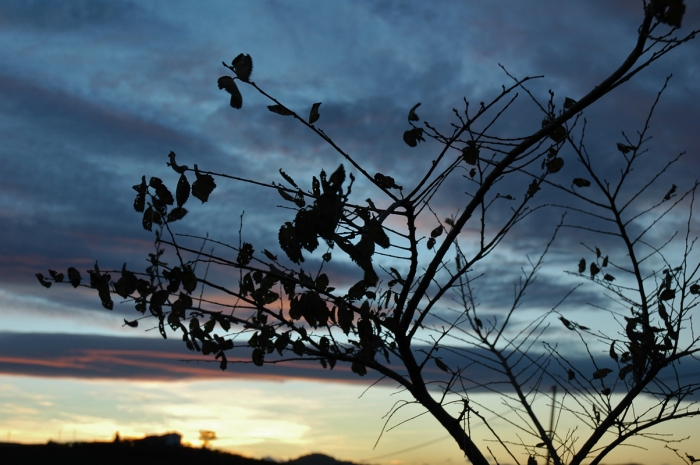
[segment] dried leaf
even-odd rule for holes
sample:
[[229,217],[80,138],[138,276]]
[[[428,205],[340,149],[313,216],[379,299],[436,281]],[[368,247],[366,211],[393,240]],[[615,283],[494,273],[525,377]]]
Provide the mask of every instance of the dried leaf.
[[237,76],[241,81],[245,82],[249,82],[249,78],[252,72],[253,66],[252,59],[249,55],[245,54],[239,54],[232,62],[232,67]]
[[592,183],[588,180],[583,178],[576,178],[572,181],[574,185],[580,188],[585,187],[589,187]]
[[311,109],[310,111],[309,120],[309,124],[313,124],[320,118],[319,109],[321,102],[318,102],[313,104]]
[[271,105],[267,106],[268,110],[274,113],[284,116],[291,116],[295,114],[293,112],[282,105],[278,104],[274,105]]
[[410,109],[408,116],[408,121],[419,121],[419,117],[415,112],[415,110],[422,104],[419,102]]

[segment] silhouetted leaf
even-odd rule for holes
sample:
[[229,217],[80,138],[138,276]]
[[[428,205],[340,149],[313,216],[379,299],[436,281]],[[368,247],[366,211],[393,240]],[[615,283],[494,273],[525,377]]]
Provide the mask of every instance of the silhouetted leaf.
[[567,376],[569,381],[573,380],[575,377],[575,372],[573,370],[569,369],[567,372]]
[[605,378],[610,372],[614,371],[608,368],[602,368],[597,370],[593,373],[593,379],[601,379]]
[[445,372],[449,372],[449,368],[448,367],[442,360],[438,358],[434,358],[435,363],[439,369]]
[[323,261],[328,262],[331,260],[332,256],[333,255],[329,252],[325,253],[322,256]]
[[578,272],[581,273],[585,272],[586,266],[586,261],[583,257],[579,262],[578,267]]
[[593,278],[600,272],[600,268],[598,267],[596,263],[592,262],[590,265],[590,277]]
[[185,209],[180,207],[176,207],[169,212],[166,218],[168,222],[172,222],[180,220],[189,212]]
[[124,318],[124,323],[129,326],[132,327],[138,327],[138,320],[129,321],[125,319]]
[[572,181],[574,185],[580,188],[585,187],[589,187],[592,183],[588,180],[583,178],[576,178]]
[[252,359],[253,363],[257,366],[263,366],[264,362],[265,351],[263,349],[257,348],[253,350],[252,355]]
[[615,350],[615,342],[613,341],[610,346],[609,350],[609,354],[610,356],[613,360],[618,361],[618,357],[619,358]]
[[536,192],[540,190],[539,183],[537,179],[533,179],[533,180],[529,186],[528,189],[527,194],[526,192],[527,197],[532,197],[534,196]]
[[621,369],[619,373],[619,378],[620,380],[624,380],[628,373],[629,374],[633,369],[633,365],[627,365]]
[[671,188],[664,197],[663,200],[666,201],[670,200],[671,198],[675,196],[675,193],[677,188],[678,187],[674,184],[673,183]]
[[218,79],[218,86],[220,90],[224,89],[231,95],[230,100],[230,106],[236,109],[240,109],[242,106],[242,96],[233,78],[229,76],[223,76]]
[[291,261],[297,264],[304,261],[301,251],[301,246],[296,237],[294,225],[290,222],[287,222],[281,226],[278,235],[278,241],[282,249]]
[[604,276],[604,280],[611,282],[615,280],[615,279],[612,275],[608,274],[605,274]]
[[652,0],[650,5],[653,10],[656,19],[675,28],[680,28],[686,7],[683,0]]
[[196,289],[197,281],[195,274],[190,265],[185,265],[183,268],[182,277],[181,279],[183,287],[187,293],[191,293]]
[[388,248],[390,245],[390,241],[384,230],[382,226],[378,221],[373,219],[368,222],[365,226],[367,234],[372,241],[376,244],[383,248]]
[[442,235],[444,229],[442,225],[439,225],[439,226],[432,230],[430,235],[432,236],[430,237],[436,238]]
[[696,295],[700,294],[700,285],[696,283],[690,286],[689,290],[691,294]]
[[195,182],[192,185],[192,195],[204,203],[208,201],[209,196],[212,192],[216,186],[214,179],[211,175],[207,174],[203,174],[199,172],[197,165],[195,163],[194,167],[196,178]]
[[375,173],[374,178],[375,182],[381,187],[387,189],[402,189],[402,186],[396,185],[394,178],[390,176],[386,176],[380,173]]
[[279,171],[282,177],[290,184],[294,187],[298,189],[299,188],[298,186],[293,179],[293,178],[280,169],[279,170]]
[[367,370],[365,365],[357,361],[353,361],[351,367],[352,372],[356,373],[360,376],[364,376],[367,372]]
[[254,252],[253,246],[249,243],[245,242],[242,246],[237,256],[237,262],[241,265],[245,265],[249,264],[252,259]]
[[617,143],[617,148],[622,154],[626,154],[630,152],[631,151],[636,149],[636,147],[619,143]]
[[240,80],[244,82],[248,82],[253,68],[252,58],[247,54],[240,54],[232,60],[232,67],[237,76]]
[[278,104],[274,105],[271,105],[267,106],[268,110],[274,113],[284,116],[291,116],[294,114],[293,112],[282,105]]
[[132,186],[137,193],[133,206],[135,211],[140,213],[144,211],[146,198],[147,186],[145,176],[142,176],[142,180],[141,184]]
[[135,293],[138,287],[138,278],[131,272],[126,269],[126,264],[123,264],[121,277],[114,285],[115,290],[119,296],[125,299],[132,294]]
[[550,160],[546,161],[546,165],[548,172],[553,174],[556,173],[561,170],[561,169],[564,165],[564,160],[560,157],[555,157]]
[[607,254],[604,258],[602,263],[602,267],[607,267],[609,262]]
[[480,151],[475,142],[470,140],[471,141],[467,141],[467,146],[462,149],[462,157],[468,165],[476,165],[479,155]]
[[410,109],[408,116],[408,121],[419,121],[419,117],[415,112],[415,110],[422,104],[419,102]]
[[217,359],[221,358],[221,362],[220,362],[219,366],[222,371],[225,371],[227,368],[227,358],[225,354],[222,349],[222,351],[220,351],[216,354],[215,359]]
[[176,200],[178,207],[182,207],[187,201],[189,197],[190,193],[190,184],[187,178],[184,174],[181,174],[177,184],[176,191]]
[[601,392],[602,395],[608,396],[612,393],[611,388],[608,387],[604,389]]
[[293,197],[285,191],[285,189],[281,187],[279,187],[277,188],[278,192],[283,199],[290,202],[294,202],[295,201],[294,197]]
[[570,321],[562,316],[559,317],[559,318],[566,328],[570,330],[574,330],[574,328]]
[[[550,138],[556,143],[560,143],[566,140],[567,134],[566,128],[560,125],[559,125],[550,132],[548,136]],[[542,122],[542,128],[544,128],[551,124],[551,121],[545,118]]]
[[80,274],[77,269],[73,268],[75,267],[70,267],[67,271],[69,281],[74,288],[77,288],[80,284],[82,279]]
[[416,147],[419,141],[424,141],[423,134],[423,128],[412,128],[412,129],[405,131],[403,135],[403,139],[405,143],[411,147]]
[[182,174],[188,170],[188,166],[186,165],[178,165],[176,162],[175,157],[176,159],[176,154],[172,151],[171,150],[168,156],[170,161],[166,163],[166,165],[172,167],[174,171],[178,173],[178,174]]
[[55,281],[60,283],[63,282],[64,276],[62,273],[58,273],[54,270],[48,270],[50,275],[54,280]]
[[35,277],[36,276],[42,286],[48,289],[49,288],[50,288],[52,284],[49,280],[48,282],[45,277],[40,273],[36,273]]
[[431,236],[428,240],[426,245],[428,250],[432,250],[436,243],[436,239],[432,237]]
[[476,174],[476,170],[477,169],[473,168],[469,171],[469,177],[473,179]]
[[303,356],[305,351],[305,346],[302,340],[298,340],[293,343],[292,348],[293,352],[297,355],[299,356]]
[[675,298],[675,290],[671,289],[664,289],[661,293],[659,297],[660,301],[666,301],[671,300]]
[[578,102],[566,96],[563,106],[564,109],[568,109],[570,108]]
[[313,104],[311,109],[310,111],[309,120],[309,124],[313,124],[320,118],[319,109],[321,102],[318,102]]

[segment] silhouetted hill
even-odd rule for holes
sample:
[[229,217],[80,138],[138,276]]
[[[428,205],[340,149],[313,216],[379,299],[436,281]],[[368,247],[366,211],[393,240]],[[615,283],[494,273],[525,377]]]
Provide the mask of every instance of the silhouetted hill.
[[[54,443],[29,445],[12,443],[0,443],[0,464],[5,465],[35,465],[43,464],[80,465],[178,465],[182,464],[191,465],[199,464],[216,465],[269,465],[273,462],[248,458],[238,455],[215,450],[189,447],[178,444],[165,444],[161,441],[145,439],[145,440],[113,442],[98,442],[63,444]],[[283,463],[291,465],[355,465],[349,462],[341,462],[322,454],[313,454]]]

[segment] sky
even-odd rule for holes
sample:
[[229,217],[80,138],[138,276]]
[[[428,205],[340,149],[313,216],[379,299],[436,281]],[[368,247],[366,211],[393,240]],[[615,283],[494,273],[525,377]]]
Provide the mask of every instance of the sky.
[[[133,186],[144,176],[159,176],[172,185],[177,178],[165,164],[170,150],[181,163],[266,182],[282,182],[278,168],[305,182],[322,169],[331,172],[343,161],[333,150],[298,123],[266,111],[266,98],[243,86],[243,108],[235,111],[216,83],[227,71],[221,64],[244,52],[253,58],[253,81],[287,106],[305,115],[313,102],[321,102],[319,126],[369,171],[392,175],[400,185],[412,186],[441,147],[429,142],[410,149],[402,140],[408,110],[420,101],[419,116],[437,126],[448,127],[466,97],[473,105],[492,99],[511,81],[499,65],[515,76],[545,76],[532,84],[532,93],[545,101],[550,88],[558,100],[583,96],[624,60],[635,41],[643,2],[459,1],[424,2],[416,1],[247,1],[5,0],[0,3],[0,401],[0,440],[28,442],[111,439],[118,430],[124,437],[178,430],[195,445],[200,428],[218,432],[214,446],[251,456],[285,459],[316,451],[347,460],[396,465],[462,463],[462,454],[436,423],[424,415],[384,434],[376,446],[388,410],[402,395],[386,384],[365,391],[376,377],[356,378],[343,366],[331,372],[306,365],[258,368],[240,364],[222,374],[216,363],[183,361],[192,358],[180,341],[162,340],[156,331],[125,327],[122,321],[136,317],[128,304],[107,312],[93,293],[56,286],[48,290],[38,284],[34,273],[69,267],[119,269],[124,262],[141,267],[153,241],[133,209]],[[651,121],[650,155],[641,166],[649,169],[683,151],[687,153],[647,195],[661,198],[672,183],[687,190],[697,178],[700,159],[700,50],[693,40],[657,62],[585,112],[588,149],[613,177],[616,142],[640,129],[667,75],[673,75]],[[219,180],[209,203],[192,207],[179,231],[237,243],[242,211],[244,240],[275,251],[278,226],[291,218],[274,191]],[[524,220],[483,269],[481,304],[489,312],[507,306],[525,259],[541,253],[559,213]],[[515,327],[551,308],[576,282],[563,272],[572,269],[587,252],[573,233],[558,241]],[[542,115],[522,97],[498,130],[521,136],[539,127]],[[595,323],[601,315],[586,303],[603,304],[599,289],[583,287],[562,307],[583,324]],[[611,463],[632,460],[674,464],[675,455],[653,443],[642,443],[649,451],[631,448],[610,457]],[[697,219],[688,220],[686,207],[652,239],[662,240],[683,224],[697,235]],[[449,190],[434,199],[440,215],[454,214],[463,198]],[[682,31],[700,28],[700,5],[689,1]],[[328,271],[339,282],[348,284],[353,265],[340,262]],[[690,428],[698,429],[698,420],[687,420],[667,427],[681,436]],[[378,194],[359,180],[352,193],[359,200]],[[496,395],[481,394],[481,402],[498,412],[502,404]],[[603,237],[596,244],[613,255],[616,243]],[[573,161],[564,170],[573,177],[577,172]],[[566,330],[552,336],[565,343]],[[700,372],[690,363],[684,375]]]

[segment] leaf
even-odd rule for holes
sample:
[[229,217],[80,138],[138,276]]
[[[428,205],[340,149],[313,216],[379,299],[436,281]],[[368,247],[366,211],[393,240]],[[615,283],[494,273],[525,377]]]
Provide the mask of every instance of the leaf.
[[562,316],[559,317],[559,318],[566,328],[570,330],[574,330],[574,328],[570,321]]
[[430,235],[432,236],[430,237],[436,238],[442,235],[444,229],[442,225],[439,225],[439,226],[432,230]]
[[318,102],[313,104],[311,109],[310,111],[309,120],[309,124],[314,124],[320,117],[319,111],[318,111],[321,104],[321,102]]
[[470,140],[471,141],[467,141],[467,146],[462,149],[462,157],[467,164],[472,165],[476,165],[479,155],[480,151],[475,142]]
[[277,256],[276,256],[266,249],[263,249],[263,253],[266,257],[272,261],[276,262],[277,260]]
[[628,373],[629,374],[633,369],[633,365],[627,365],[621,369],[619,373],[619,378],[620,380],[624,380]]
[[55,281],[60,283],[63,282],[64,276],[62,273],[57,273],[56,271],[52,270],[48,270],[51,276]]
[[401,190],[403,187],[396,184],[394,178],[390,176],[386,176],[380,173],[375,173],[374,178],[375,182],[381,187],[387,189],[397,189]]
[[675,193],[677,188],[678,187],[674,184],[673,183],[671,188],[664,197],[663,200],[666,201],[670,200],[671,198],[675,196]]
[[219,366],[222,371],[225,371],[227,368],[227,358],[223,350],[217,353],[215,357],[217,359],[221,358],[221,361]]
[[605,274],[604,276],[604,280],[611,282],[615,280],[615,279],[612,275],[608,274]]
[[254,252],[253,246],[249,243],[245,242],[241,248],[238,254],[237,259],[237,263],[244,266],[251,262]]
[[82,279],[80,274],[76,268],[72,267],[69,267],[67,271],[68,276],[70,284],[75,288],[79,286]]
[[438,358],[434,358],[435,363],[439,369],[445,372],[449,372],[449,368],[448,367],[442,360]]
[[378,221],[373,219],[368,222],[365,226],[367,234],[372,241],[378,245],[383,248],[388,248],[390,245],[390,241],[382,226]]
[[138,327],[138,320],[129,321],[125,319],[124,318],[124,323],[129,326],[132,327]]
[[328,262],[331,261],[332,256],[333,255],[329,252],[322,254],[322,258],[324,262]]
[[570,108],[578,102],[566,96],[563,106],[564,109],[568,109]]
[[536,192],[540,190],[539,184],[537,179],[533,179],[533,180],[529,186],[528,189],[527,194],[526,192],[527,197],[532,197],[534,196]]
[[588,180],[583,178],[576,178],[572,181],[574,185],[580,188],[585,187],[589,187],[592,183]]
[[696,295],[700,294],[700,285],[696,283],[692,285],[691,285],[689,289],[690,293],[694,295]]
[[166,218],[167,222],[172,222],[180,220],[186,215],[188,211],[185,209],[181,207],[176,207],[169,212]]
[[573,380],[575,377],[575,372],[573,370],[569,369],[567,372],[567,376],[569,381]]
[[428,250],[432,250],[436,243],[436,242],[435,238],[431,237],[432,238],[429,238],[426,245]]
[[200,173],[196,164],[195,163],[194,167],[196,178],[195,182],[192,185],[192,195],[198,199],[203,203],[207,202],[210,195],[215,188],[216,184],[213,177],[208,174],[204,174]]
[[469,171],[469,177],[473,179],[476,174],[476,170],[477,169],[473,168]]
[[602,254],[598,247],[595,248],[596,252],[596,258],[600,258]]
[[232,62],[232,67],[237,76],[240,80],[244,82],[248,82],[253,68],[252,58],[247,54],[240,54],[234,58]]
[[280,169],[279,170],[279,171],[282,177],[290,184],[294,187],[298,189],[299,188],[298,186],[293,179],[293,178]]
[[613,341],[610,346],[609,350],[609,354],[611,358],[617,362],[619,357],[618,356],[615,350],[615,342]]
[[608,387],[608,388],[603,389],[601,392],[602,395],[608,396],[612,393],[611,388]]
[[146,179],[145,181],[145,176],[142,176],[142,180],[141,184],[135,185],[132,187],[137,193],[133,206],[135,211],[140,213],[144,211],[147,188]]
[[184,290],[189,293],[193,292],[196,288],[197,283],[197,279],[195,274],[190,265],[188,264],[183,267],[182,277],[181,279]]
[[614,370],[607,368],[602,368],[597,370],[593,373],[593,379],[602,379],[604,378]]
[[163,203],[167,205],[171,205],[174,203],[174,199],[171,193],[163,183],[162,183],[155,187],[156,195]]
[[686,7],[683,0],[651,0],[651,8],[653,8],[656,19],[675,28],[680,28],[682,20]]
[[189,197],[190,193],[190,184],[187,178],[184,174],[181,174],[177,184],[176,191],[176,200],[178,207],[182,207],[187,201]]
[[403,137],[404,142],[411,147],[416,147],[419,141],[424,141],[423,134],[423,128],[414,128],[404,132]]
[[578,267],[578,272],[581,273],[585,272],[586,266],[586,261],[583,257],[579,262]]
[[[561,125],[559,125],[552,130],[547,136],[557,143],[560,143],[566,140],[567,134],[566,128]],[[549,119],[543,119],[541,127],[544,128],[548,126],[552,123]]]
[[419,117],[415,112],[415,110],[422,104],[419,102],[410,109],[408,116],[408,121],[419,121]]
[[326,274],[323,274],[319,275],[315,282],[315,287],[321,291],[325,291],[328,286],[329,282],[329,280]]
[[636,149],[636,147],[630,145],[626,145],[621,143],[617,143],[617,148],[622,154],[626,154],[630,152],[631,151]]
[[564,165],[564,160],[560,157],[556,157],[549,160],[546,162],[546,166],[549,173],[553,174],[556,173],[561,170],[561,169]]
[[293,112],[282,105],[278,104],[274,105],[271,105],[267,106],[268,110],[274,113],[284,116],[291,116],[295,114]]
[[590,265],[590,277],[593,278],[600,272],[600,268],[598,267],[596,263],[592,262]]
[[218,79],[218,86],[220,90],[224,89],[231,95],[230,100],[230,106],[236,109],[240,109],[242,106],[242,96],[234,80],[229,76],[223,76]]
[[602,267],[607,267],[609,262],[608,256],[606,255],[603,260]]
[[284,188],[280,187],[277,188],[278,192],[283,199],[290,202],[294,202],[295,201],[294,197],[293,197],[284,190]]
[[45,277],[40,273],[36,273],[35,277],[36,276],[42,286],[48,289],[49,288],[50,288],[52,284],[49,280],[48,282]]
[[659,297],[660,301],[666,301],[671,300],[675,298],[675,290],[671,289],[664,289]]

